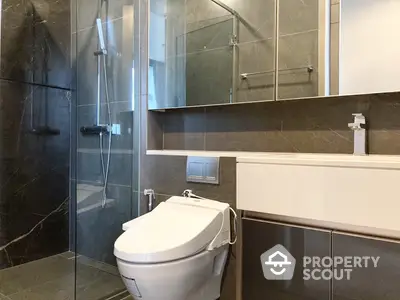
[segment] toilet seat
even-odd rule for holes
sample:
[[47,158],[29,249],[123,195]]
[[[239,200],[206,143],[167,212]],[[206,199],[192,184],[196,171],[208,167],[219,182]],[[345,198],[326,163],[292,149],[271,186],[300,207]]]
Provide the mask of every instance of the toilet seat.
[[170,201],[161,203],[155,210],[128,223],[127,227],[127,231],[120,236],[115,243],[114,248],[114,254],[117,258],[131,263],[144,264],[151,264],[172,261],[192,256],[199,253],[207,247],[221,231],[221,226],[223,223],[223,216],[219,209],[215,209],[211,207],[192,206],[187,199],[187,203],[183,204],[178,202]]

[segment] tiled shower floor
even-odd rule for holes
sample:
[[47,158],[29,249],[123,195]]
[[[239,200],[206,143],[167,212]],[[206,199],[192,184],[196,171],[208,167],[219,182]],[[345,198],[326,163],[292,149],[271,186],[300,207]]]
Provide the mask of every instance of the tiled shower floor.
[[78,258],[75,278],[75,260],[74,256],[70,251],[62,254],[53,256],[14,267],[6,269],[0,271],[0,300],[74,300],[74,287],[76,279],[76,286],[77,300],[130,300],[132,299],[126,291],[124,286],[120,278],[113,267],[105,268],[99,268],[88,260]]

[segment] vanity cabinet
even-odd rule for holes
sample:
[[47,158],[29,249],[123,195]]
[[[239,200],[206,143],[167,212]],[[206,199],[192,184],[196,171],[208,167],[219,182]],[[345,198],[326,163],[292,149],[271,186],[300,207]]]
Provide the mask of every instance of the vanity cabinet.
[[[243,242],[242,263],[242,300],[309,300],[330,300],[330,281],[303,281],[303,256],[318,256],[323,257],[331,255],[331,231],[318,230],[306,227],[292,226],[284,224],[252,219],[243,218],[242,223]],[[289,281],[272,281],[264,278],[260,257],[265,252],[278,244],[283,245],[293,256],[296,260],[296,266],[293,278]]]
[[333,295],[332,300],[396,300],[400,299],[400,243],[395,241],[380,239],[374,239],[367,237],[338,233],[333,232],[333,256],[341,256],[380,257],[376,269],[370,262],[368,268],[354,268],[351,274],[350,280],[333,280]]

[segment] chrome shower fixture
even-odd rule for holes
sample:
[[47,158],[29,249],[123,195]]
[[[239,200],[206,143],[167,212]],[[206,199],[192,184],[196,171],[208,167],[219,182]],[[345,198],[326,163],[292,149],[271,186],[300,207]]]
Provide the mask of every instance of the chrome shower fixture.
[[102,26],[102,22],[100,18],[97,18],[96,21],[96,25],[98,34],[99,42],[99,50],[95,52],[95,55],[107,55],[107,51],[106,49],[104,35]]

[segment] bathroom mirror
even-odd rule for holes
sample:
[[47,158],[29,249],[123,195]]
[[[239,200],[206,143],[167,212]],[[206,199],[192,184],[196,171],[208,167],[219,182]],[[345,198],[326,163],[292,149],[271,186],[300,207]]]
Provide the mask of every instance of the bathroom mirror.
[[[274,45],[275,11],[275,0],[245,0],[150,0],[149,82],[149,109],[158,109],[175,107],[217,104],[226,104],[247,101],[274,100],[274,74],[273,69],[275,64]],[[249,81],[240,80],[240,73],[254,73],[263,71],[266,67],[272,71]]]
[[279,0],[279,32],[277,44],[278,61],[277,100],[307,97],[321,97],[333,95],[365,94],[396,91],[400,90],[400,70],[396,65],[400,51],[400,45],[393,29],[400,27],[400,1],[384,0],[306,0],[302,1],[294,0]]
[[393,29],[399,26],[400,1],[385,0],[197,0],[150,0],[149,87],[149,109],[155,109],[243,102],[284,100],[298,98],[321,97],[332,95],[365,94],[400,90],[400,69],[394,67],[400,52],[400,44],[393,35]]

